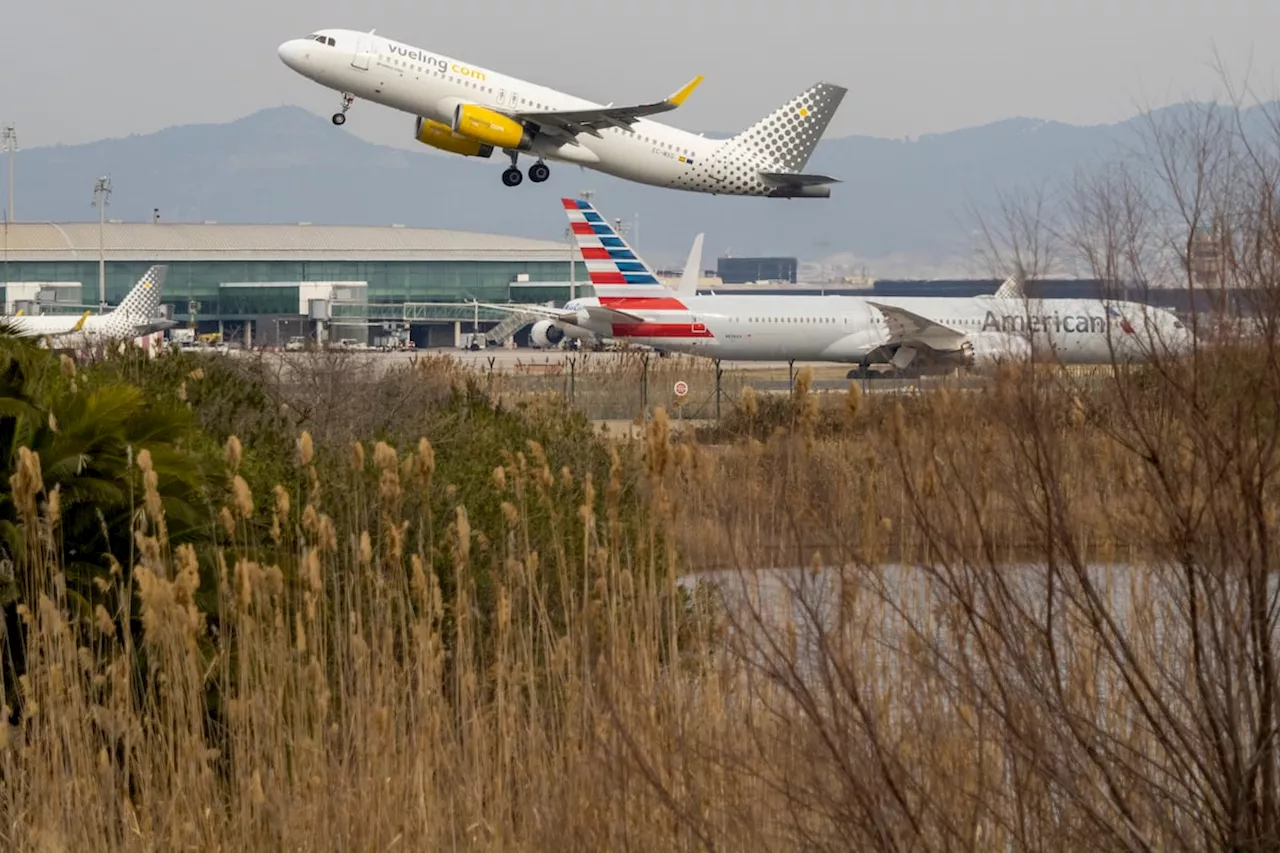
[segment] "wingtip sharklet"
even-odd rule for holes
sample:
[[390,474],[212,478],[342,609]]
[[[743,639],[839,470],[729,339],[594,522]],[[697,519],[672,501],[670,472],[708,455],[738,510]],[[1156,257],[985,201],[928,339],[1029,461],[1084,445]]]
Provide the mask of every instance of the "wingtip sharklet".
[[698,75],[683,87],[667,99],[668,103],[678,107],[682,105],[704,79],[704,75]]

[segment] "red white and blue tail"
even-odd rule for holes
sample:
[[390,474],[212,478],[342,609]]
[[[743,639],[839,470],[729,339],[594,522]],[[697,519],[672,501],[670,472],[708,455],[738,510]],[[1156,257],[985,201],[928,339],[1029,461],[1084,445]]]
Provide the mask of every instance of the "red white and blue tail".
[[563,198],[562,203],[597,295],[620,295],[639,296],[659,293],[670,295],[670,290],[661,284],[648,264],[643,261],[599,212],[587,200]]

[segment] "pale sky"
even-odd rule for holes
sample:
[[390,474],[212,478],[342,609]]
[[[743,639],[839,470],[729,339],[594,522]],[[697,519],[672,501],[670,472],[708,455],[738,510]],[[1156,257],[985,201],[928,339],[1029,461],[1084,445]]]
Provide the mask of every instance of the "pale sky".
[[[1090,125],[1121,120],[1143,107],[1221,94],[1213,54],[1221,55],[1236,82],[1246,77],[1262,96],[1280,94],[1280,0],[863,0],[667,0],[444,3],[415,0],[221,0],[202,4],[169,0],[46,0],[11,0],[0,24],[0,123],[16,122],[21,148],[148,132],[177,124],[228,121],[268,106],[295,103],[324,116],[334,111],[339,97],[287,69],[275,54],[278,43],[323,27],[370,29],[421,47],[601,102],[628,103],[661,98],[699,73],[707,79],[687,104],[664,120],[690,130],[738,131],[820,78],[850,88],[828,135],[917,136],[1021,115]],[[356,103],[345,128],[375,142],[409,145],[413,119],[376,105]]]

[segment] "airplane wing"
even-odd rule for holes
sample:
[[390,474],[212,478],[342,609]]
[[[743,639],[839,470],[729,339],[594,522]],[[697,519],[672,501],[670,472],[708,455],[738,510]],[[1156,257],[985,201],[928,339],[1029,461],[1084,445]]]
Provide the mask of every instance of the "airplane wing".
[[968,337],[964,332],[950,328],[906,309],[868,300],[868,304],[878,309],[884,317],[893,343],[922,342],[931,346],[944,348],[958,346]]
[[699,75],[675,93],[659,102],[622,107],[608,106],[580,110],[532,112],[524,111],[509,111],[509,115],[520,120],[538,124],[543,130],[552,129],[558,130],[569,136],[576,136],[583,132],[599,137],[599,130],[611,127],[627,129],[641,117],[667,112],[679,108],[704,78]]

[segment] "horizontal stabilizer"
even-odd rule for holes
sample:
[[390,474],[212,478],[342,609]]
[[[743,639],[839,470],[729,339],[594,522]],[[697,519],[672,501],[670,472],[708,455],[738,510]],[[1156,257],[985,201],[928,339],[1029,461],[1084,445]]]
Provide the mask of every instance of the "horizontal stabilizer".
[[[613,324],[631,324],[645,322],[644,318],[627,312],[601,306],[586,306],[582,310],[587,312],[590,319]],[[575,312],[571,321],[566,318],[566,322],[577,322],[577,313]]]
[[835,183],[841,183],[840,179],[824,175],[774,172],[759,172],[760,178],[766,182],[783,186],[814,186]]
[[575,325],[579,324],[580,311],[585,311],[590,319],[606,323],[628,324],[645,322],[644,318],[634,314],[606,307],[593,305],[585,306],[577,311],[566,311],[562,309],[538,305],[477,303],[472,303],[480,307],[505,313],[538,316],[558,322]]

